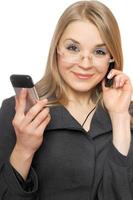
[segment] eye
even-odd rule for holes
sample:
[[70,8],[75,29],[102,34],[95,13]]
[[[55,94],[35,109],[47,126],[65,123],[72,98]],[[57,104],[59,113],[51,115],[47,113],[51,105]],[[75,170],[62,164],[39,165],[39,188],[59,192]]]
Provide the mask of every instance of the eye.
[[96,49],[94,52],[95,55],[100,55],[98,56],[106,55],[106,51],[102,49]]
[[80,50],[78,46],[74,44],[71,44],[66,47],[68,51],[69,50],[75,52],[79,52]]

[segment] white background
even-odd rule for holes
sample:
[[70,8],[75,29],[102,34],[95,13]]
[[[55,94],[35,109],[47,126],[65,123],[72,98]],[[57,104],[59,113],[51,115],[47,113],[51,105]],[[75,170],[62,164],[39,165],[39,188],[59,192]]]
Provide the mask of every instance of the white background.
[[[11,74],[15,73],[30,74],[33,78],[34,82],[38,81],[44,73],[45,66],[47,58],[50,42],[57,22],[60,16],[66,7],[75,2],[76,1],[70,0],[29,0],[0,0],[0,106],[2,101],[2,100],[11,96],[15,94],[10,82],[9,78]],[[133,56],[133,27],[132,29],[133,10],[132,1],[128,0],[124,1],[118,0],[100,0],[104,3],[111,9],[115,16],[118,22],[121,32],[124,55],[124,71],[130,76],[133,82],[133,66],[132,62]]]

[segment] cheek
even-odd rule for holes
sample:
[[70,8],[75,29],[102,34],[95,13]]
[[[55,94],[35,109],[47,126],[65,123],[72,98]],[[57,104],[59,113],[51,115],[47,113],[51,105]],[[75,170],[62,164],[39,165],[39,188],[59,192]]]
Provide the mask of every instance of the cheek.
[[68,74],[67,73],[71,68],[70,64],[67,63],[62,61],[60,58],[58,61],[58,68],[60,74],[62,74],[60,75],[64,77],[66,75],[64,74]]
[[108,69],[108,65],[104,66],[97,66],[96,68],[97,72],[103,76],[103,78],[106,74]]
[[108,69],[109,65],[108,60],[103,62],[102,62],[99,60],[95,61],[95,62],[94,66],[96,71],[98,72],[96,73],[103,74],[103,77],[105,75]]

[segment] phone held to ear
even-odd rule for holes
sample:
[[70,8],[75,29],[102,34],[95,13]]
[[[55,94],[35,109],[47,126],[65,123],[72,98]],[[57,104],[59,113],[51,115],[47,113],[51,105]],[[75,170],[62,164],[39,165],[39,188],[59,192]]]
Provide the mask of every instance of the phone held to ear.
[[110,62],[109,65],[108,70],[105,76],[105,86],[107,87],[111,87],[113,84],[113,79],[115,78],[109,79],[107,77],[109,73],[114,67],[115,62],[113,61],[114,62]]
[[26,75],[24,75],[14,74],[10,76],[10,80],[17,96],[19,96],[20,92],[22,88],[26,88],[28,92],[27,97],[26,107],[25,111],[27,112],[31,106],[32,107],[36,102],[36,100],[39,100],[39,97],[36,90],[35,86],[31,77],[32,76]]

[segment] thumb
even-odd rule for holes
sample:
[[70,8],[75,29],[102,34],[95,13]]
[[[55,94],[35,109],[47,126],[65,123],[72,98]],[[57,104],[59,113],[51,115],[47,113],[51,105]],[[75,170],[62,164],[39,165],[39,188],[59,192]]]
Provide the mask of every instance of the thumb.
[[20,95],[16,97],[16,112],[22,114],[24,114],[26,106],[27,91],[27,89],[26,88],[22,88],[20,92]]

